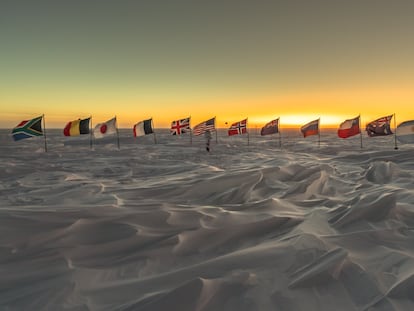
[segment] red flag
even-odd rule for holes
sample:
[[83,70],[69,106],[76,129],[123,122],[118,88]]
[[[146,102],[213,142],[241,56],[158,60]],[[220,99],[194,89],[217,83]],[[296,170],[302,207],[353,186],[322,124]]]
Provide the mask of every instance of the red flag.
[[228,135],[230,136],[243,134],[247,133],[247,119],[244,119],[244,120],[234,123],[231,126],[228,130]]
[[356,135],[360,133],[360,128],[359,124],[360,116],[357,117],[352,119],[350,119],[346,120],[340,124],[340,126],[338,130],[338,136],[341,138],[347,138]]

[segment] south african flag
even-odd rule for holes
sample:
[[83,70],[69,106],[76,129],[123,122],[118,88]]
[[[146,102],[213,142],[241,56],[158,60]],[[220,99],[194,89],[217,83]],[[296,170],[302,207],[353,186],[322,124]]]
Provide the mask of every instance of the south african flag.
[[17,141],[22,139],[29,138],[36,136],[43,136],[42,126],[41,121],[42,123],[42,116],[29,120],[26,120],[19,123],[12,131],[12,135],[14,140]]

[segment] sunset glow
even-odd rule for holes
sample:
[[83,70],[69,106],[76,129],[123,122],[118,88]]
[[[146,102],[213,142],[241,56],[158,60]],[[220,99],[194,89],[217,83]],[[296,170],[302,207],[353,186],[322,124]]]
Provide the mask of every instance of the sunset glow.
[[298,127],[319,117],[321,127],[337,127],[343,120],[360,115],[363,122],[395,113],[398,122],[414,119],[414,42],[409,40],[414,21],[409,13],[414,6],[411,2],[376,2],[375,9],[369,2],[353,1],[328,5],[322,2],[311,3],[303,0],[296,4],[262,1],[252,4],[231,3],[175,4],[157,0],[146,4],[135,2],[96,5],[91,2],[72,2],[59,5],[52,1],[42,5],[32,2],[25,4],[10,2],[0,10],[2,46],[0,61],[3,73],[0,77],[0,128],[11,128],[23,119],[44,114],[47,126],[51,128],[62,128],[69,120],[91,116],[94,124],[117,116],[118,127],[129,128],[142,119],[153,118],[156,127],[168,128],[172,120],[191,116],[192,126],[216,115],[218,128],[247,117],[251,127],[259,127],[279,116],[281,127]]

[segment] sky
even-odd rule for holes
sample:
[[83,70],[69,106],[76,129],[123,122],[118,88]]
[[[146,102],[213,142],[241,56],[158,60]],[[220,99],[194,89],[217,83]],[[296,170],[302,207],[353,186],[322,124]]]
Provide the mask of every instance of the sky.
[[248,117],[250,126],[260,126],[273,119],[280,117],[281,126],[299,126],[320,117],[321,127],[335,127],[344,120],[360,115],[363,123],[395,112],[397,123],[414,118],[414,17],[414,0],[254,0],[187,1],[175,0],[38,0],[2,0],[0,4],[0,128],[11,128],[21,121],[45,114],[46,127],[61,128],[70,120],[91,116],[94,123],[106,121],[116,115],[119,127],[127,128],[144,119],[153,118],[155,127],[170,127],[171,121],[191,116],[192,126],[216,115],[218,128]]

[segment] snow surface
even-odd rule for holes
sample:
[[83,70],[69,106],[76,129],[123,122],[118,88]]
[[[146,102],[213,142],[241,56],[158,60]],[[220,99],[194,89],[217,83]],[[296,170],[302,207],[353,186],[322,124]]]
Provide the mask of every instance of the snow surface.
[[335,131],[322,131],[320,148],[316,136],[302,138],[299,131],[282,131],[282,149],[277,135],[261,137],[254,130],[247,145],[247,136],[227,137],[225,131],[218,133],[218,144],[213,136],[210,154],[205,151],[203,137],[193,137],[191,145],[189,136],[174,137],[162,130],[157,132],[157,145],[151,135],[134,139],[130,130],[121,130],[119,151],[114,137],[96,140],[91,150],[88,136],[66,138],[57,130],[47,131],[48,153],[44,152],[43,136],[14,143],[8,130],[0,132],[0,310],[175,310],[179,311],[232,310],[330,310],[414,310],[414,145],[401,145],[394,151],[394,136],[368,138],[364,132],[362,150],[359,136],[344,140],[336,137]]

